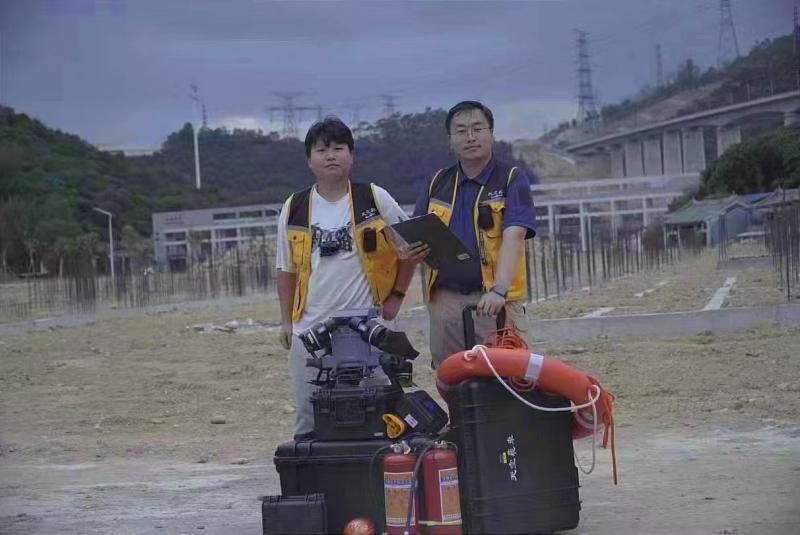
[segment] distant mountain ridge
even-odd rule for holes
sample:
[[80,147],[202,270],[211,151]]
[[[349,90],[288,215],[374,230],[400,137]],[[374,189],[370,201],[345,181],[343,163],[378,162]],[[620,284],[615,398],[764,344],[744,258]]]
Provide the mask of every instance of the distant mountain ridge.
[[[160,149],[151,155],[128,157],[118,152],[103,152],[77,136],[49,128],[40,121],[0,105],[0,271],[34,272],[38,263],[45,263],[51,271],[63,268],[65,258],[79,257],[78,251],[94,251],[103,246],[107,219],[92,208],[100,208],[113,214],[114,231],[125,235],[128,248],[151,233],[151,214],[155,212],[285,201],[290,193],[313,183],[301,140],[250,130],[202,129],[199,133],[202,189],[195,190],[193,132],[190,124],[169,135]],[[413,203],[424,181],[438,169],[454,163],[444,126],[446,111],[429,109],[421,113],[393,116],[364,127],[355,147],[354,179],[383,185],[400,203]],[[496,156],[514,165],[530,167],[514,156],[510,143],[498,142],[495,147]]]

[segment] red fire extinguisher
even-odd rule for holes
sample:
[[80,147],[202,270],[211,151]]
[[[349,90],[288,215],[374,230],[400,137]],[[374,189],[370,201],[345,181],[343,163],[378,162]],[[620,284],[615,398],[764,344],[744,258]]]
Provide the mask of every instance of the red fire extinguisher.
[[[417,457],[405,442],[393,446],[393,452],[385,456],[383,460],[384,495],[385,503],[386,529],[387,535],[404,535],[408,516],[408,507],[414,469]],[[417,497],[415,493],[413,506],[411,512],[412,517],[410,523],[409,535],[419,535],[419,506]]]
[[423,456],[422,467],[424,482],[424,498],[428,529],[427,533],[431,535],[462,535],[462,525],[457,460],[457,454],[443,442],[439,442]]

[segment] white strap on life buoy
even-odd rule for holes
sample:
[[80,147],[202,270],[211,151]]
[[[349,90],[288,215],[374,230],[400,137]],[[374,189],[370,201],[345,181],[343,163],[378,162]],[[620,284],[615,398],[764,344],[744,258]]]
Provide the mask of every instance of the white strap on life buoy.
[[525,378],[533,382],[537,382],[541,373],[544,361],[544,356],[533,353],[531,353],[529,357],[528,367],[525,373]]

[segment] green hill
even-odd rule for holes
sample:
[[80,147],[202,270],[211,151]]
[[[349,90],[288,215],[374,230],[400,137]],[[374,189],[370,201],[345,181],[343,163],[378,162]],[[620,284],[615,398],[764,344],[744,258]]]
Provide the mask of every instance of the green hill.
[[[52,129],[22,113],[0,106],[0,273],[38,271],[41,264],[51,272],[72,272],[74,263],[102,253],[107,219],[92,209],[97,206],[114,214],[113,224],[128,249],[146,250],[152,212],[283,201],[290,193],[313,182],[301,140],[250,130],[202,129],[199,133],[202,190],[195,189],[192,125],[187,124],[169,136],[159,151],[149,156],[130,157],[103,152],[74,135]],[[382,184],[400,203],[413,203],[423,180],[436,170],[453,162],[443,130],[445,110],[427,110],[422,113],[394,116],[366,126],[364,135],[356,141],[354,179]],[[495,150],[499,158],[524,166],[524,162],[513,158],[511,144],[498,142]]]

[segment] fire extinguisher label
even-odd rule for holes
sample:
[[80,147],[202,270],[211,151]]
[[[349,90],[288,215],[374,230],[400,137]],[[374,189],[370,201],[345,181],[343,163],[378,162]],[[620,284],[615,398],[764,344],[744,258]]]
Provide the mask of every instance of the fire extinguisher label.
[[[404,527],[406,523],[409,496],[413,472],[404,472],[402,473],[384,473],[384,485],[385,499],[386,521],[387,526],[395,526]],[[416,507],[412,507],[412,513],[411,524],[414,525],[415,521],[415,511]]]
[[439,470],[439,478],[440,494],[442,517],[443,522],[461,522],[460,498],[458,476],[458,471],[456,467]]

